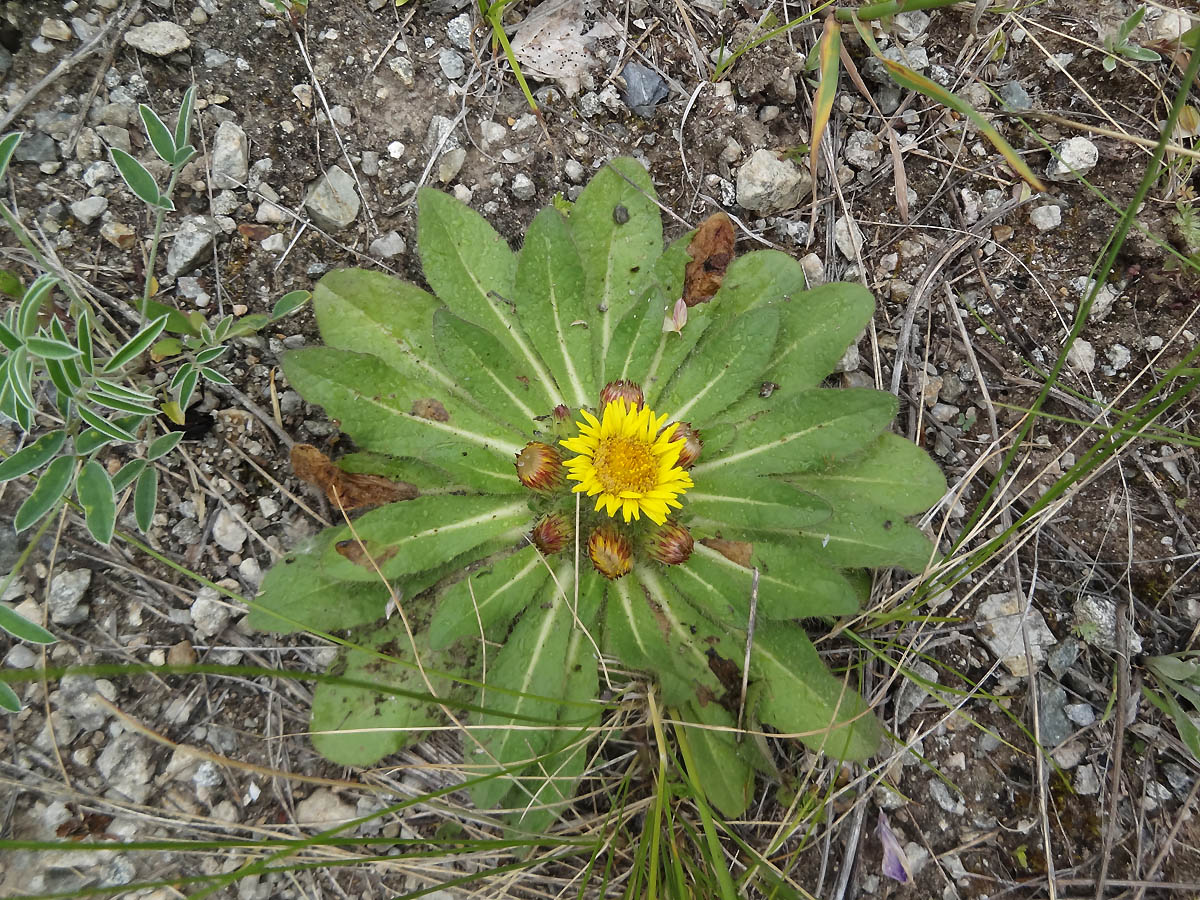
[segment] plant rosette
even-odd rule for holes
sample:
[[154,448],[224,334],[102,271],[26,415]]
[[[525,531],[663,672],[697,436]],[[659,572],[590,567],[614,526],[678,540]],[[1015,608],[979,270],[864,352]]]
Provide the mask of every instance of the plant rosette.
[[[838,759],[865,760],[879,748],[882,730],[858,692],[856,669],[827,670],[801,623],[855,614],[869,589],[868,567],[925,568],[934,548],[907,520],[941,498],[945,480],[923,451],[887,431],[896,411],[895,397],[876,390],[827,388],[822,383],[873,314],[873,297],[856,284],[828,284],[807,291],[800,264],[780,251],[757,251],[732,259],[733,229],[722,215],[666,246],[652,180],[636,161],[617,158],[601,169],[576,201],[540,211],[517,253],[483,218],[452,197],[427,189],[419,197],[418,248],[431,293],[374,271],[334,271],[319,282],[313,300],[324,346],[289,351],[282,364],[291,386],[334,418],[360,449],[334,463],[313,447],[292,455],[300,474],[324,488],[337,508],[376,507],[322,533],[269,571],[249,622],[273,631],[352,632],[314,697],[311,726],[316,749],[337,763],[366,766],[413,742],[448,715],[462,726],[471,791],[478,806],[518,809],[522,828],[535,832],[563,814],[582,775],[615,671],[646,673],[676,717],[696,724],[688,738],[710,802],[733,817],[750,801],[755,769],[767,767],[755,742],[734,739],[740,708],[745,728],[769,728]],[[756,609],[744,698],[741,685],[753,604]]]

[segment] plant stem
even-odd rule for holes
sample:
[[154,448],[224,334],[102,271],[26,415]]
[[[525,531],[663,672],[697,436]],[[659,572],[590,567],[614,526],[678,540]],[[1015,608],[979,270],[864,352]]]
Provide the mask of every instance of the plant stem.
[[904,12],[947,7],[954,5],[960,0],[885,0],[856,8],[840,7],[835,12],[836,17],[839,22],[848,23],[856,17],[861,21],[865,21],[878,19]]
[[[141,307],[140,327],[145,325],[148,320],[148,304],[155,284],[154,273],[156,258],[161,236],[162,225],[167,211],[163,206],[157,206],[154,232],[149,250],[145,276],[145,283]],[[162,198],[169,199],[172,195],[180,170],[174,167]]]

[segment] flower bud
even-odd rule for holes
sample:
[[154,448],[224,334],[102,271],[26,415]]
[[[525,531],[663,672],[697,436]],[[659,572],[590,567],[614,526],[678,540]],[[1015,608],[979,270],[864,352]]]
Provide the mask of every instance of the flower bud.
[[691,468],[699,458],[704,445],[699,432],[688,423],[679,423],[675,428],[671,441],[683,441],[683,446],[680,453],[677,464],[680,468],[686,470]]
[[551,555],[561,552],[569,545],[574,535],[573,523],[565,516],[560,513],[549,513],[538,520],[531,533],[531,540],[535,547],[544,555]]
[[624,379],[615,381],[609,382],[602,390],[600,394],[600,410],[619,399],[623,399],[631,409],[640,409],[644,403],[644,395],[640,386],[634,382]]
[[588,552],[595,569],[606,578],[613,579],[619,578],[629,573],[632,568],[632,543],[613,525],[606,523],[594,529],[588,539]]
[[515,463],[517,475],[521,483],[532,490],[542,492],[549,492],[557,489],[564,484],[562,458],[553,447],[541,442],[529,442],[516,456]]
[[571,411],[565,404],[557,404],[553,411],[553,418],[556,424],[566,423],[571,421]]
[[686,527],[669,519],[652,534],[649,545],[649,554],[655,560],[665,565],[677,565],[687,561],[692,552],[694,544],[692,536]]

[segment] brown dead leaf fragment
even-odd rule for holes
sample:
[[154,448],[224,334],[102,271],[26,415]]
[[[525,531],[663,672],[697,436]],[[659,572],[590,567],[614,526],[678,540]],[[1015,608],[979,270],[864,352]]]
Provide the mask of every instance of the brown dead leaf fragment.
[[412,499],[419,495],[419,490],[411,483],[392,480],[380,475],[344,472],[316,447],[308,444],[296,444],[291,453],[292,468],[298,477],[322,489],[331,502],[346,509],[353,509],[382,505],[387,503]]
[[441,402],[433,398],[415,399],[411,411],[413,415],[433,421],[450,422],[450,415]]
[[699,542],[714,550],[736,564],[747,568],[751,568],[751,559],[753,551],[753,544],[739,541],[733,541],[717,538],[703,539]]
[[732,222],[726,213],[720,212],[705,219],[700,225],[687,248],[692,261],[686,265],[683,295],[684,302],[690,307],[710,300],[721,286],[726,270],[734,258],[735,232]]
[[338,542],[335,546],[336,551],[350,562],[365,569],[373,571],[377,567],[381,567],[397,553],[397,548],[393,546],[378,550],[368,546],[365,551],[363,546],[358,540],[348,539]]

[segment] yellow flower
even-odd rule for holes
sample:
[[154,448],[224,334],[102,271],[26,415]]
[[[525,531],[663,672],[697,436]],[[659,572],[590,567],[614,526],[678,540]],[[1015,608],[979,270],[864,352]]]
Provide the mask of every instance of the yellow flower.
[[580,435],[560,442],[567,449],[580,455],[564,461],[568,479],[580,482],[572,490],[596,497],[596,511],[603,509],[611,517],[621,512],[626,523],[642,514],[658,525],[665,523],[671,507],[680,508],[677,497],[693,486],[690,475],[677,465],[684,442],[674,438],[674,426],[664,427],[668,416],[656,416],[648,407],[637,408],[622,398],[604,405],[600,420],[585,409],[581,413],[586,422],[578,423]]

